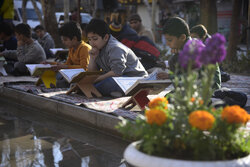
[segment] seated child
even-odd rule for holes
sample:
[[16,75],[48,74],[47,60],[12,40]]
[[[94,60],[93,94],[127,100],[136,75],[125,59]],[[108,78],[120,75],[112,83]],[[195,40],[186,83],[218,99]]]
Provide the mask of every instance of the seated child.
[[148,70],[157,66],[157,61],[159,60],[160,52],[155,43],[150,38],[146,36],[142,36],[138,35],[136,31],[129,26],[126,22],[126,12],[122,10],[123,11],[118,11],[111,14],[111,21],[109,25],[110,31],[113,37],[114,37],[119,41],[131,49],[136,55],[140,60],[140,61],[146,70]]
[[201,40],[202,42],[206,42],[204,41],[208,38],[211,38],[211,36],[209,35],[205,26],[201,24],[197,24],[199,25],[193,26],[190,30],[190,34],[192,38],[196,38]]
[[[163,28],[163,33],[166,39],[166,43],[171,49],[171,53],[173,53],[173,54],[169,59],[168,61],[170,70],[177,73],[178,74],[180,73],[179,66],[178,58],[179,56],[179,52],[190,38],[190,33],[188,25],[184,20],[178,17],[174,17],[168,19]],[[215,83],[213,87],[216,89],[220,88],[221,86],[220,70],[218,64],[217,70],[215,74],[214,81]],[[158,79],[166,79],[170,77],[168,73],[165,72],[161,72],[157,75]]]
[[88,40],[93,49],[90,52],[90,61],[88,67],[88,71],[97,71],[102,70],[103,74],[98,77],[95,82],[95,86],[100,93],[104,96],[113,96],[113,92],[118,92],[119,96],[124,94],[120,87],[116,84],[112,77],[122,76],[126,76],[131,77],[131,76],[138,77],[147,75],[147,73],[137,57],[132,50],[121,43],[110,34],[109,28],[105,21],[98,19],[92,19],[86,28],[86,32]]
[[[78,68],[82,68],[86,70],[89,63],[89,52],[91,48],[92,47],[80,39],[82,38],[82,32],[81,28],[79,24],[75,22],[68,22],[63,25],[63,26],[59,28],[59,34],[61,37],[63,43],[69,50],[68,57],[66,63],[62,64],[58,63],[50,63],[52,64],[56,64],[56,66],[52,68],[56,71],[63,69],[70,68],[68,69]],[[69,87],[69,85],[67,81],[58,72],[57,76],[57,80],[56,87]]]
[[[201,24],[199,24],[195,26],[190,29],[190,34],[192,38],[196,38],[201,40],[204,44],[205,42],[208,38],[212,38],[211,37],[208,33],[206,27]],[[227,72],[223,71],[223,69],[221,65],[220,65],[221,79],[222,82],[226,82],[226,81],[230,80],[230,76]]]
[[34,28],[34,30],[35,32],[38,37],[38,41],[43,48],[46,54],[47,58],[49,58],[54,57],[54,56],[50,50],[51,48],[55,48],[54,40],[53,39],[49,33],[45,31],[44,27],[41,25],[39,25]]
[[0,22],[0,40],[3,41],[3,46],[0,51],[1,52],[5,50],[16,50],[17,48],[17,40],[14,34],[14,25],[10,23],[6,22],[2,22],[1,24]]
[[7,65],[5,67],[6,72],[12,74],[16,76],[23,75],[27,75],[29,74],[27,68],[25,64],[35,64],[40,63],[40,62],[45,60],[46,58],[45,52],[39,43],[31,38],[31,33],[32,33],[31,29],[29,25],[24,23],[22,23],[17,25],[14,29],[17,40],[17,50],[6,50],[1,53],[0,52],[0,56],[4,56],[7,61]]

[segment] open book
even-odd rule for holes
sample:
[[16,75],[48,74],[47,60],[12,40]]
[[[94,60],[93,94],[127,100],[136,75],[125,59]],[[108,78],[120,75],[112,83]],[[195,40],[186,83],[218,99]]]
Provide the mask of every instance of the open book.
[[145,77],[113,77],[114,81],[118,84],[125,94],[125,95],[130,96],[134,94],[140,90],[141,89],[149,89],[151,90],[150,94],[156,94],[161,92],[162,91],[172,83],[171,80],[167,79],[168,80],[157,80],[157,76],[158,70],[154,70],[151,74],[144,78]]
[[26,66],[32,76],[40,76],[42,75],[44,71],[51,69],[51,67],[54,65],[46,64],[26,64]]
[[68,49],[58,48],[51,48],[50,50],[53,54],[54,55],[59,54],[61,52],[68,52]]
[[62,69],[58,71],[62,74],[62,75],[67,81],[67,82],[71,83],[75,83],[81,80],[84,76],[89,75],[96,75],[102,73],[98,71],[94,72],[92,72],[86,71],[82,68],[78,69]]
[[3,76],[7,76],[7,74],[4,67],[3,68],[4,63],[5,62],[0,60],[0,76],[3,75]]
[[164,61],[166,68],[169,68],[169,64],[168,60],[166,60]]

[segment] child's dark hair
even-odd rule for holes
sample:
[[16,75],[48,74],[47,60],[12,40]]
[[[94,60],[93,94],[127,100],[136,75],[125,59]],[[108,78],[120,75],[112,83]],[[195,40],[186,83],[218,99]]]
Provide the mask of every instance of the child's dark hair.
[[81,23],[80,26],[83,32],[84,31],[85,31],[86,28],[88,24],[86,23]]
[[99,35],[103,38],[106,34],[110,34],[109,28],[107,24],[104,20],[98,19],[92,19],[87,26],[85,30],[86,32],[86,34],[91,33],[91,32]]
[[190,29],[190,33],[194,33],[198,35],[200,37],[198,38],[205,39],[207,35],[207,30],[204,25],[200,24],[199,24],[195,26]]
[[31,38],[32,32],[31,28],[28,24],[24,23],[19,23],[21,24],[16,25],[14,29],[15,32],[19,34],[21,34],[28,38]]
[[185,21],[185,20],[182,19],[178,17],[171,17],[173,18],[169,18],[164,25],[163,30],[163,34],[167,34],[173,36],[179,37],[183,34],[185,34],[187,38],[188,37],[190,36],[189,26],[188,25]]
[[6,22],[1,22],[0,25],[0,33],[4,33],[5,35],[10,36],[14,34],[14,25],[12,23]]
[[71,21],[66,23],[61,27],[59,29],[59,35],[62,36],[70,38],[72,41],[73,37],[77,37],[77,40],[80,41],[81,41],[82,31],[80,25],[78,23]]
[[34,29],[34,31],[41,30],[45,30],[43,26],[41,25],[37,25]]

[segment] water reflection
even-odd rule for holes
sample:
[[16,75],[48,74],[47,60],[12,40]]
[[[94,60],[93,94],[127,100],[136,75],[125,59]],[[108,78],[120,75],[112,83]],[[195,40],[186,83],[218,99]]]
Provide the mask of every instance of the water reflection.
[[0,166],[2,167],[7,166],[5,167],[10,166],[9,162],[10,158],[10,147],[9,140],[6,134],[2,135],[4,136],[4,138],[2,146],[2,160]]
[[60,148],[60,144],[58,142],[54,142],[53,149],[52,147],[53,150],[54,164],[55,167],[59,167],[59,163],[63,158],[63,154],[61,152]]
[[81,158],[81,167],[89,167],[89,165],[90,157],[89,156]]
[[[4,114],[0,112],[0,141],[1,161],[0,167],[10,167],[14,166],[21,167],[38,167],[53,166],[58,167],[63,166],[78,167],[128,167],[122,160],[122,155],[113,154],[106,150],[98,149],[98,148],[83,141],[75,140],[75,138],[72,138],[73,134],[71,130],[70,136],[53,131],[39,124],[33,122],[27,121],[22,120],[12,116]],[[112,141],[107,141],[105,148],[112,144]],[[90,137],[92,134],[91,140],[97,141],[98,140],[92,137],[96,135],[89,133]],[[83,135],[86,137],[86,134]]]

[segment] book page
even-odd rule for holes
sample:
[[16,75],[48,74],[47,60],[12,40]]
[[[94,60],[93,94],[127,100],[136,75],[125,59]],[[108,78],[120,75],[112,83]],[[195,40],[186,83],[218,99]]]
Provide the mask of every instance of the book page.
[[59,71],[69,83],[73,80],[72,79],[80,73],[83,72],[85,72],[85,70],[81,68],[82,69],[63,69],[59,70]]
[[35,70],[35,66],[37,65],[34,64],[26,64],[26,66],[28,69],[31,75],[33,74]]
[[157,94],[164,90],[165,90],[165,88],[169,86],[172,83],[171,80],[167,79],[165,80],[139,80],[125,92],[125,95],[129,95],[131,96],[135,94],[137,92],[142,89],[148,89],[150,90],[149,94]]
[[[137,81],[127,89],[125,93],[126,95],[130,94],[131,96],[131,94],[130,90],[131,92],[135,87],[137,90],[138,86],[137,88],[138,85],[140,88],[150,88],[150,89],[156,85],[160,85],[162,83],[168,83],[171,81],[167,80],[158,80],[157,78],[157,74],[163,70],[159,69],[156,69],[146,77],[141,79],[140,79]],[[142,85],[144,86],[140,86],[140,84]],[[133,93],[135,93],[134,91]]]
[[57,51],[61,51],[66,49],[60,48],[51,48],[50,51],[55,55]]
[[159,71],[159,69],[156,69],[146,77],[141,80],[157,80],[157,75]]
[[120,87],[124,92],[125,93],[127,89],[128,89],[138,80],[143,78],[141,77],[113,77],[113,78]]
[[51,65],[49,64],[26,64],[26,66],[28,69],[31,75],[33,75],[36,69],[41,68],[51,68]]
[[169,68],[169,65],[168,60],[166,60],[164,61],[166,68]]
[[5,61],[0,61],[0,72],[3,76],[7,76],[8,74],[6,72],[4,66],[3,68],[4,62]]

